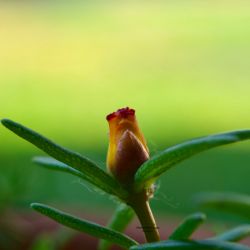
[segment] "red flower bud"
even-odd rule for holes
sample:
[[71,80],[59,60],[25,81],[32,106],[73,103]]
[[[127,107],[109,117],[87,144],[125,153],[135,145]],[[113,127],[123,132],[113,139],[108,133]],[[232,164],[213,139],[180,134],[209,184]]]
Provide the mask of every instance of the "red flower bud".
[[133,181],[134,175],[137,170],[149,157],[149,152],[144,137],[139,128],[136,119],[135,114],[135,110],[127,108],[120,109],[115,112],[110,114],[106,117],[109,123],[109,127],[110,131],[109,136],[109,146],[107,158],[107,165],[109,170],[119,181],[125,185],[130,185]]

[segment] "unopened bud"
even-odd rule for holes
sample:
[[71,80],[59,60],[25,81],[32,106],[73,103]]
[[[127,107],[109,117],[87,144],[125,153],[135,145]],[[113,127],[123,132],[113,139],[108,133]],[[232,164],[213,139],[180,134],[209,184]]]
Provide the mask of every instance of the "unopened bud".
[[133,181],[135,173],[140,166],[149,159],[149,152],[147,147],[146,142],[138,126],[135,115],[135,110],[127,108],[123,108],[107,116],[110,131],[109,136],[109,147],[107,159],[107,165],[109,170],[122,184],[126,185],[130,185]]

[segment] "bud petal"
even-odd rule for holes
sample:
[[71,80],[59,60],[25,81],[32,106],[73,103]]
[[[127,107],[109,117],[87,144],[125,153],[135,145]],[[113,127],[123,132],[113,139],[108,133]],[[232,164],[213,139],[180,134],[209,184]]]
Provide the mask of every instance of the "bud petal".
[[137,170],[141,165],[144,162],[149,159],[149,154],[146,142],[138,126],[135,116],[135,112],[133,109],[125,108],[117,111],[107,116],[107,119],[109,123],[110,133],[110,140],[108,153],[107,160],[107,164],[110,172],[123,184],[128,185],[132,183],[134,175]]

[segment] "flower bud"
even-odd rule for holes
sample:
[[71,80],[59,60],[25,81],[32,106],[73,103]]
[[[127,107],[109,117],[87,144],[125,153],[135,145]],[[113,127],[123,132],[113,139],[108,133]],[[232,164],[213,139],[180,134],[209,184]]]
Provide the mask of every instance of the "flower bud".
[[135,114],[135,110],[127,108],[120,109],[115,112],[110,114],[106,117],[109,124],[109,146],[107,158],[107,165],[109,170],[122,184],[126,185],[130,185],[133,181],[135,173],[140,166],[149,159],[149,152],[144,137],[139,128],[136,119]]

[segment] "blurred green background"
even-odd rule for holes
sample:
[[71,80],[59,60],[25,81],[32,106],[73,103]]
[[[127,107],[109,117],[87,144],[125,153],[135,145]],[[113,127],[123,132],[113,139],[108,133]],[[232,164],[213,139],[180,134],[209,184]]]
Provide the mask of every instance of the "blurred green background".
[[[136,109],[138,120],[150,147],[152,155],[168,146],[192,138],[219,132],[250,127],[250,14],[250,1],[194,1],[90,1],[65,3],[61,2],[0,2],[0,116],[12,119],[38,131],[62,145],[82,153],[93,159],[105,168],[105,160],[108,143],[108,128],[105,116],[118,108],[128,106]],[[33,165],[30,160],[34,155],[44,155],[31,145],[12,134],[3,127],[0,127],[0,197],[2,206],[8,205],[28,208],[29,202],[38,201],[49,204],[59,203],[93,211],[102,205],[102,210],[114,208],[114,203],[104,195],[100,195],[85,184],[73,177],[49,171]],[[193,194],[202,191],[232,191],[250,194],[249,184],[250,166],[250,142],[244,142],[239,144],[212,150],[197,156],[181,164],[164,175],[160,180],[161,188],[153,202],[153,209],[161,214],[170,213],[180,213],[193,210],[190,199]]]

